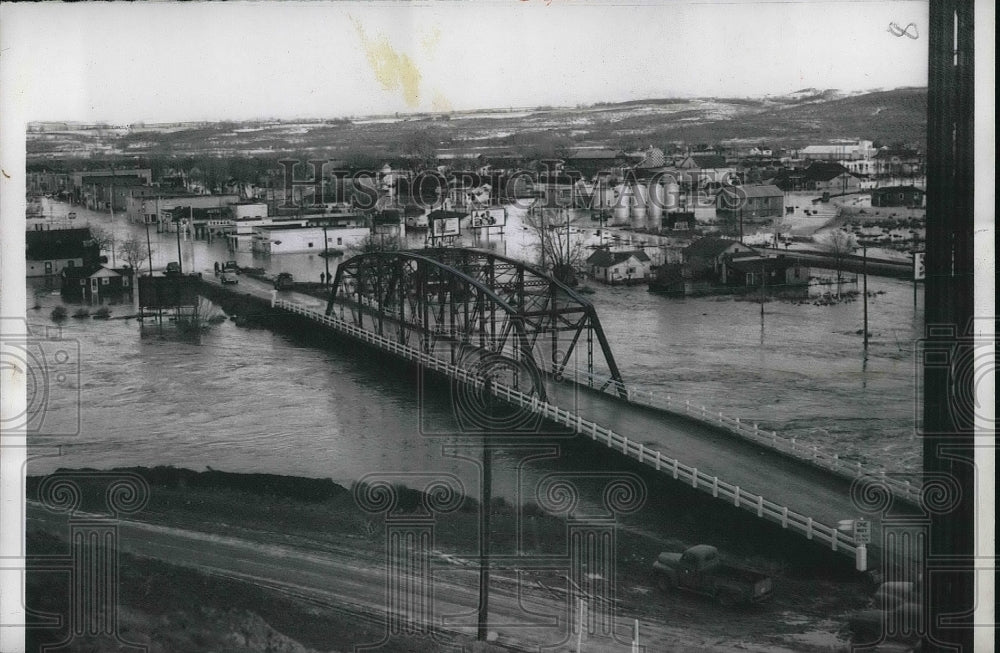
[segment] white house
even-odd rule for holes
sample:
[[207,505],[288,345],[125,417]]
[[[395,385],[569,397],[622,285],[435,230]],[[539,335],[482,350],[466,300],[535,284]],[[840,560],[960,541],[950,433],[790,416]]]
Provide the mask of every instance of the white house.
[[651,277],[651,259],[643,250],[614,251],[603,249],[594,252],[587,260],[587,265],[592,278],[613,285],[622,283],[627,284],[644,282]]

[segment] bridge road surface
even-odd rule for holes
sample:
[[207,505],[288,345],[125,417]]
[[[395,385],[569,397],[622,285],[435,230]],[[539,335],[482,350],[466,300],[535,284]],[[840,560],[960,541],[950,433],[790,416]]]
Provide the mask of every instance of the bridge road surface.
[[[741,439],[708,425],[663,411],[625,402],[617,397],[568,382],[548,382],[546,386],[550,403],[563,409],[577,412],[584,418],[599,424],[689,466],[789,509],[833,528],[840,521],[864,516],[851,499],[851,480],[792,458],[782,453]],[[869,568],[880,568],[882,529],[878,519],[872,517],[868,562]],[[240,276],[241,284],[229,288],[271,299],[272,287],[264,282]],[[279,297],[324,313],[326,301],[292,291],[279,291]],[[220,283],[210,273],[204,277],[211,282]],[[897,498],[893,504],[895,510],[901,503]],[[830,546],[817,540],[815,546]]]
[[[308,551],[292,547],[129,520],[114,520],[118,532],[118,550],[135,556],[155,559],[221,577],[240,580],[300,599],[349,612],[364,618],[385,621],[387,612],[385,555],[375,551],[360,555],[355,551]],[[499,642],[529,649],[571,653],[576,651],[576,637],[571,631],[569,606],[576,601],[561,588],[543,587],[512,571],[491,573],[489,613],[490,629],[499,632]],[[432,608],[435,627],[446,633],[460,633],[475,637],[478,600],[478,567],[453,567],[437,559],[433,564]],[[739,637],[728,643],[716,634],[692,632],[691,628],[641,621],[641,641],[648,651],[677,650],[678,642],[686,643],[685,650],[764,651],[768,648],[748,646]],[[618,641],[596,634],[584,636],[583,653],[628,652],[633,620],[628,614],[615,616],[615,631]],[[69,532],[68,516],[51,512],[35,501],[27,502],[26,531],[44,531],[66,540]],[[403,576],[401,586],[414,586]],[[76,519],[93,516],[77,513]],[[286,632],[293,640],[297,634]]]
[[859,513],[850,496],[851,481],[759,445],[741,439],[708,425],[651,408],[629,403],[616,397],[570,383],[549,382],[546,386],[549,396],[549,402],[599,424],[689,466],[752,493],[830,526],[835,526],[839,520],[858,517]]

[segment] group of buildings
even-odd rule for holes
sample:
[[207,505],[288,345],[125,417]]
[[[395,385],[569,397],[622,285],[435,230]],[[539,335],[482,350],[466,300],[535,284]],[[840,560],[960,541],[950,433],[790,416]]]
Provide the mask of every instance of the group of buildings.
[[[871,189],[873,206],[921,206],[924,192],[913,185],[870,187],[880,179],[923,174],[923,157],[917,149],[876,147],[868,140],[805,146],[797,150],[781,150],[764,145],[666,152],[653,146],[631,153],[605,148],[575,148],[560,158],[539,160],[529,175],[502,156],[462,157],[469,170],[448,171],[446,154],[441,155],[442,165],[433,176],[390,165],[348,180],[321,174],[321,182],[295,184],[286,199],[284,189],[272,189],[269,196],[237,180],[213,195],[193,191],[182,175],[168,175],[155,183],[149,168],[91,170],[66,173],[37,172],[29,174],[28,193],[49,194],[95,210],[119,211],[132,223],[146,224],[162,232],[178,231],[195,239],[225,239],[230,249],[264,254],[313,253],[328,255],[356,246],[375,233],[402,238],[407,227],[427,228],[429,216],[475,217],[482,208],[526,198],[542,206],[590,208],[610,225],[624,225],[656,233],[694,232],[696,209],[712,208],[722,223],[767,221],[784,216],[786,192],[813,192],[823,198]],[[631,283],[650,280],[657,265],[646,251],[599,249],[586,263],[591,276],[608,283]],[[29,262],[29,275],[60,274],[69,267],[76,276],[89,267],[78,251],[71,256],[55,245]],[[104,286],[113,286],[121,272],[102,267],[77,280],[82,290],[99,293]],[[758,274],[749,260],[714,265],[716,281],[729,285],[734,277]],[[686,285],[700,281],[690,262],[686,262]],[[787,263],[767,262],[765,268],[781,275]]]
[[100,247],[89,227],[76,228],[31,230],[26,232],[26,276],[30,278],[44,278],[48,280],[58,280],[63,296],[69,299],[88,301],[113,301],[132,296],[135,282],[135,270],[127,266],[117,267],[107,266],[106,257],[101,256]]
[[803,291],[809,285],[810,269],[792,255],[765,253],[736,241],[715,237],[705,237],[694,241],[683,250],[681,262],[661,266],[650,279],[649,289],[669,295],[682,296],[723,292],[754,292],[765,289],[789,291]]

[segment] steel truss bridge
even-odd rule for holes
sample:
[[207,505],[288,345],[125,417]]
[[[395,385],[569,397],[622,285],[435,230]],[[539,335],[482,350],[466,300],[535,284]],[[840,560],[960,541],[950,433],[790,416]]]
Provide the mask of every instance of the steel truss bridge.
[[526,393],[547,399],[543,376],[560,381],[569,364],[582,355],[578,346],[583,339],[586,350],[586,377],[591,387],[601,377],[600,391],[610,387],[626,398],[624,383],[593,304],[571,288],[532,266],[498,254],[466,248],[439,248],[414,251],[371,252],[354,257],[339,265],[325,313],[407,346],[411,346]]
[[[680,405],[624,383],[593,305],[578,293],[529,265],[489,252],[466,249],[428,249],[416,251],[371,252],[340,263],[325,309],[313,305],[309,298],[271,292],[271,305],[441,374],[463,387],[494,396],[519,411],[557,424],[727,503],[855,559],[858,569],[867,569],[867,539],[842,527],[862,515],[871,516],[871,545],[883,557],[882,566],[910,565],[922,557],[917,543],[927,527],[926,513],[933,510],[934,487],[922,487],[811,447],[804,447],[749,423],[700,410],[686,402]],[[586,342],[587,391],[569,382],[569,365],[579,353],[581,338]],[[890,507],[907,518],[898,524],[881,521]],[[718,437],[725,430],[734,437]]]

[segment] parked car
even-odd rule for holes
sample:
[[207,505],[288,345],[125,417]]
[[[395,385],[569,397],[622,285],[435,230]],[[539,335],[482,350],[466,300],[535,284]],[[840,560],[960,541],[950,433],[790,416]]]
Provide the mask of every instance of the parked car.
[[282,290],[294,288],[294,277],[289,273],[279,273],[274,282],[274,288],[277,290]]
[[239,274],[240,272],[239,266],[235,260],[229,260],[231,261],[226,261],[222,267],[222,272],[228,272],[234,274]]
[[697,545],[689,548],[682,554],[665,552],[660,554],[653,564],[653,570],[659,587],[665,590],[682,589],[712,597],[724,606],[759,602],[770,597],[773,587],[772,580],[764,574],[725,564],[721,560],[716,547],[708,545]]
[[236,284],[238,283],[238,279],[231,273],[222,273],[220,276],[220,280],[223,285]]
[[181,274],[181,270],[179,262],[168,262],[165,269],[165,275],[170,276],[177,275]]

